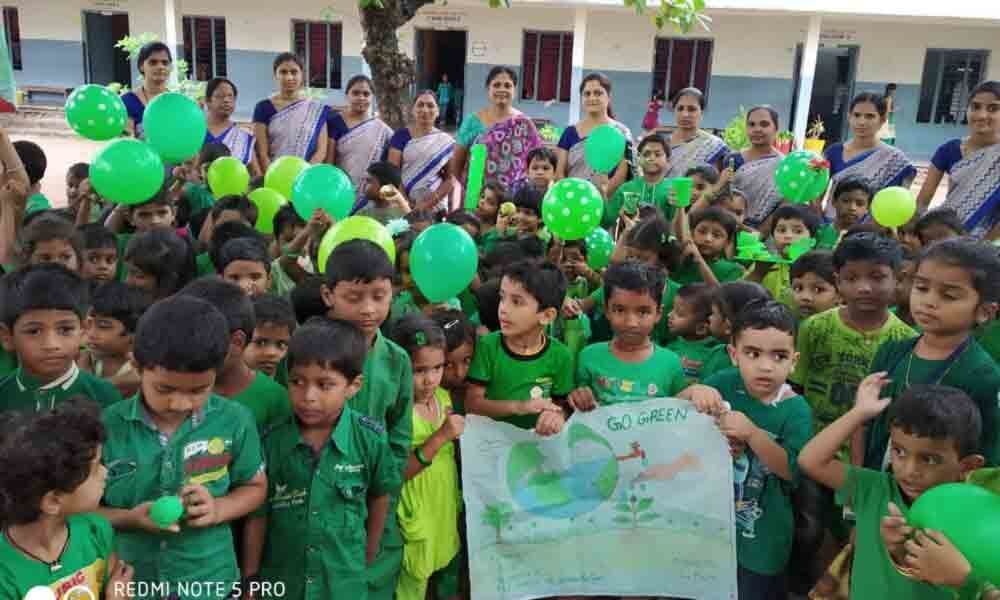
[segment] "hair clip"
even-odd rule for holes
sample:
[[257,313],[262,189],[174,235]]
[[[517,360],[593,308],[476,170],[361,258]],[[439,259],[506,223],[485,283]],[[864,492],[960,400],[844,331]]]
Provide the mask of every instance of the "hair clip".
[[393,219],[387,222],[385,226],[390,235],[394,238],[410,230],[410,223],[401,217],[396,219]]
[[448,330],[455,326],[459,325],[460,321],[457,319],[455,319],[443,325],[443,330]]
[[414,335],[414,341],[418,346],[422,346],[427,345],[428,342],[426,334],[422,331],[417,331]]

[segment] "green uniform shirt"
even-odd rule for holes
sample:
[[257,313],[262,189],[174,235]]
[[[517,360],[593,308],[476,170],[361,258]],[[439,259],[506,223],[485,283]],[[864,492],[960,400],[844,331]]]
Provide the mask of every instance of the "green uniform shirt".
[[122,400],[120,393],[113,385],[106,381],[78,368],[75,364],[62,376],[43,386],[19,367],[0,382],[0,412],[11,410],[30,412],[47,411],[75,396],[84,396],[97,404],[102,408],[106,408]]
[[[709,263],[709,267],[720,284],[741,279],[744,275],[744,268],[737,263],[723,258],[719,258]],[[671,271],[671,279],[682,286],[703,281],[702,275],[699,268],[693,260],[687,260],[677,269]]]
[[48,565],[28,557],[12,546],[5,535],[0,536],[0,598],[16,600],[24,599],[30,589],[39,586],[49,588],[58,599],[87,598],[87,593],[81,591],[74,595],[67,594],[72,589],[82,587],[91,593],[91,597],[99,599],[104,598],[102,590],[108,577],[108,561],[113,552],[113,531],[110,523],[104,518],[96,514],[75,514],[67,517],[66,522],[69,532],[67,545],[59,560],[61,568],[53,572]]
[[[260,441],[252,414],[245,407],[213,393],[201,409],[194,413],[168,438],[157,430],[138,394],[105,410],[103,417],[107,435],[102,460],[109,471],[102,504],[113,508],[129,509],[162,496],[176,494],[187,483],[203,484],[216,499],[225,496],[263,471]],[[239,578],[232,532],[229,522],[205,528],[186,527],[182,520],[180,533],[157,534],[136,530],[118,531],[116,549],[119,557],[135,568],[134,582],[169,582],[175,592],[177,582],[238,582]]]
[[980,345],[996,362],[1000,363],[1000,319],[995,319],[978,328],[975,334],[976,338]]
[[833,223],[828,223],[821,226],[817,232],[816,237],[817,243],[816,250],[834,250],[838,245],[843,232],[838,230]]
[[625,204],[625,193],[632,193],[637,194],[639,198],[637,206],[654,205],[662,212],[665,219],[669,222],[674,217],[674,208],[669,201],[671,187],[670,180],[664,179],[654,184],[650,184],[640,177],[626,182],[621,185],[606,204],[602,220],[602,227],[609,228],[613,226],[618,219]]
[[390,451],[381,422],[346,407],[318,457],[302,438],[295,417],[289,416],[264,436],[263,450],[268,469],[268,498],[257,514],[267,516],[267,536],[260,570],[261,580],[286,584],[284,598],[325,600],[343,598],[364,600],[368,594],[365,565],[367,498],[399,493],[401,483],[401,473]]
[[255,372],[255,376],[249,387],[239,393],[230,398],[246,407],[252,412],[259,429],[263,429],[280,421],[291,414],[290,402],[286,389],[261,372]]
[[196,215],[203,211],[212,207],[215,201],[215,199],[208,186],[204,184],[186,183],[183,188],[185,199],[187,200],[191,215]]
[[734,366],[731,358],[728,352],[728,344],[720,342],[717,346],[713,347],[705,360],[699,373],[699,378],[702,382],[706,379],[716,374],[730,369]]
[[742,567],[759,574],[770,575],[781,574],[785,569],[793,546],[794,524],[791,496],[798,479],[797,455],[812,435],[812,414],[804,398],[796,396],[768,404],[748,395],[738,369],[730,369],[704,380],[704,384],[716,388],[733,411],[741,412],[758,427],[767,432],[770,437],[786,451],[788,465],[792,475],[792,481],[784,481],[776,475],[747,447],[743,454],[734,459],[734,479],[737,550],[738,563]]
[[624,362],[612,353],[609,341],[588,346],[580,354],[576,374],[576,387],[590,387],[598,404],[602,406],[626,402],[637,402],[659,397],[673,397],[687,386],[679,357],[670,350],[655,346],[649,358],[642,362]]
[[216,269],[212,261],[211,256],[208,252],[203,252],[196,255],[196,276],[199,277],[216,274]]
[[[978,405],[982,418],[981,449],[989,464],[996,465],[1000,459],[995,453],[996,428],[998,392],[1000,392],[1000,369],[987,352],[973,339],[950,365],[946,360],[925,360],[914,355],[912,351],[916,340],[885,342],[879,348],[871,364],[870,372],[888,371],[890,382],[883,390],[881,396],[897,400],[910,385],[921,384],[940,384],[963,390]],[[865,459],[864,464],[867,468],[882,470],[889,440],[888,411],[884,411],[870,423],[866,430]]]
[[0,345],[0,381],[17,370],[19,364],[16,353],[12,352],[9,352]]
[[511,241],[516,239],[516,233],[502,234],[495,227],[480,236],[480,246],[484,255],[487,255],[494,250],[498,243],[504,241]]
[[[506,401],[528,401],[536,397],[557,399],[567,396],[573,390],[573,358],[568,349],[559,341],[548,337],[544,349],[532,356],[517,355],[506,346],[501,332],[493,332],[479,339],[467,378],[469,382],[486,387],[486,397],[491,400]],[[517,415],[499,419],[525,429],[534,429],[538,415]]]
[[[679,355],[687,382],[691,384],[698,383],[702,377],[702,370],[711,356],[716,353],[716,348],[721,347],[725,352],[725,345],[720,343],[716,338],[710,336],[699,340],[687,340],[683,338],[677,338],[665,347]],[[731,363],[724,366],[725,369],[730,367]],[[705,374],[712,375],[713,371]],[[728,362],[728,352],[726,358]]]
[[790,265],[783,263],[775,263],[764,277],[761,283],[770,293],[775,300],[791,308],[794,308],[794,297],[790,280]]
[[[682,286],[671,279],[667,279],[663,291],[661,301],[662,315],[653,330],[652,337],[654,343],[664,346],[674,338],[669,330],[668,319],[677,292]],[[591,322],[591,333],[590,342],[610,341],[614,336],[605,313],[605,295],[604,288],[602,285],[589,296],[594,303],[590,318]]]
[[912,338],[916,335],[911,328],[890,312],[886,322],[880,329],[868,332],[857,331],[844,323],[840,315],[841,307],[836,307],[810,317],[800,326],[797,342],[800,358],[790,379],[803,387],[806,397],[814,411],[817,431],[828,425],[853,407],[857,386],[870,372],[870,365],[880,345],[887,342]]
[[126,280],[127,274],[127,269],[125,259],[127,247],[132,238],[136,234],[130,233],[118,233],[116,236],[118,259],[116,274],[116,279],[123,282]]
[[925,600],[952,600],[954,592],[946,588],[939,588],[904,576],[898,572],[891,562],[880,535],[881,518],[888,515],[888,502],[894,502],[905,515],[909,509],[892,474],[846,465],[847,474],[844,486],[836,492],[837,503],[850,506],[856,515],[856,530],[855,552],[850,580],[850,598]]

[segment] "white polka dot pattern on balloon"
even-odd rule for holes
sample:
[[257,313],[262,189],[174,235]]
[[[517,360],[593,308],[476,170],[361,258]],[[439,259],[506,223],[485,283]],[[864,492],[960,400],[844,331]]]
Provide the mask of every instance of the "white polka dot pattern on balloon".
[[571,215],[571,210],[567,207],[566,207],[562,209],[562,215],[567,217]]

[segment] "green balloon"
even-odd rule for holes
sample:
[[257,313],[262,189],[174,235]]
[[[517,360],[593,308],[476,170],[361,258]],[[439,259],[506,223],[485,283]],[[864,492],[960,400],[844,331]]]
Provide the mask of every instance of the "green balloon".
[[349,215],[356,198],[356,192],[350,177],[338,167],[327,164],[311,165],[303,170],[294,181],[291,193],[291,201],[297,213],[306,221],[310,219],[316,209],[322,209],[336,220],[344,219]]
[[606,267],[609,263],[615,247],[614,241],[611,235],[605,229],[598,227],[588,234],[585,239],[587,251],[587,263],[590,268],[597,271]]
[[487,154],[487,147],[483,144],[474,144],[470,149],[470,155],[466,190],[465,209],[470,212],[475,211],[478,206],[479,199],[485,175]]
[[66,119],[71,128],[80,135],[88,139],[99,141],[109,140],[118,136],[124,131],[128,116],[120,96],[103,86],[92,84],[87,84],[76,88],[67,99],[65,106]]
[[318,251],[318,268],[321,273],[325,273],[327,261],[335,248],[342,243],[354,239],[364,239],[372,242],[382,247],[386,252],[391,262],[395,263],[395,244],[389,231],[378,221],[370,217],[355,215],[334,224],[326,233],[321,241]]
[[799,150],[786,155],[779,164],[774,175],[776,185],[781,196],[792,203],[805,204],[813,201],[822,196],[828,186],[830,178],[829,164],[820,156],[812,152],[804,150]]
[[274,217],[282,206],[287,204],[287,200],[274,190],[267,188],[258,188],[248,195],[249,200],[257,207],[258,211],[256,226],[257,231],[266,234],[273,234],[273,221]]
[[909,222],[916,212],[916,199],[908,188],[895,186],[883,189],[874,195],[871,205],[871,213],[875,222],[884,227],[893,228],[899,227]]
[[147,143],[129,138],[112,141],[99,151],[90,165],[89,177],[96,192],[101,196],[113,202],[123,204],[137,204],[147,201],[159,192],[164,182],[165,172],[163,163],[159,155]]
[[587,165],[597,173],[611,173],[623,159],[626,146],[626,139],[620,130],[612,125],[606,124],[594,128],[586,138],[584,149],[584,154]]
[[599,226],[603,214],[604,202],[598,190],[591,182],[576,178],[565,178],[553,185],[545,195],[542,205],[542,215],[543,221],[548,230],[563,240],[574,240],[581,239]]
[[413,243],[409,255],[410,270],[417,287],[425,298],[432,303],[444,302],[456,296],[469,286],[476,274],[478,266],[478,252],[474,240],[462,227],[448,223],[440,223],[431,226],[420,234]]
[[300,173],[309,167],[309,163],[299,157],[289,155],[280,157],[272,161],[265,174],[264,186],[276,191],[286,199],[292,197],[292,189],[295,182]]
[[931,529],[943,532],[971,564],[975,574],[991,582],[1000,582],[1000,552],[996,552],[996,540],[1000,538],[1000,495],[977,485],[962,483],[954,483],[935,486],[920,495],[910,510],[908,517],[909,524],[920,529]]
[[149,103],[143,115],[143,137],[160,155],[164,162],[171,164],[179,164],[198,154],[205,141],[207,128],[204,112],[193,100],[180,93],[165,93],[158,96]]
[[171,495],[173,496],[164,496],[155,501],[150,508],[149,513],[150,519],[163,530],[178,522],[184,513],[184,507],[180,497]]
[[210,165],[207,172],[207,182],[214,197],[218,199],[230,195],[240,195],[246,193],[249,185],[250,175],[245,165],[239,159],[230,156],[216,159]]

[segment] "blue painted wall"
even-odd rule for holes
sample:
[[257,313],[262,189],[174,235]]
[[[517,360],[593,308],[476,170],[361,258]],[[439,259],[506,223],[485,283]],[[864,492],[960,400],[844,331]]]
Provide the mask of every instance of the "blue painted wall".
[[[929,161],[938,146],[953,138],[959,138],[968,134],[968,128],[963,125],[920,123],[916,122],[920,93],[920,86],[915,84],[898,84],[895,103],[897,146],[906,153],[911,159],[919,161]],[[869,92],[883,93],[887,82],[860,82],[856,83],[856,93]]]
[[22,39],[22,63],[23,69],[14,73],[15,81],[22,85],[47,85],[73,87],[84,83],[83,47],[81,42],[33,39]]

